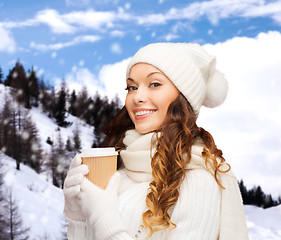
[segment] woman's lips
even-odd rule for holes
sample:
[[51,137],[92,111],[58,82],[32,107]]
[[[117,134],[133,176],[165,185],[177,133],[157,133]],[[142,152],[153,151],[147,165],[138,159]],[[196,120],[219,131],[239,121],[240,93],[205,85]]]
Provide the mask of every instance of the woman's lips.
[[157,111],[153,109],[137,109],[135,110],[134,111],[135,115],[135,119],[138,120],[143,119],[149,116],[155,112]]

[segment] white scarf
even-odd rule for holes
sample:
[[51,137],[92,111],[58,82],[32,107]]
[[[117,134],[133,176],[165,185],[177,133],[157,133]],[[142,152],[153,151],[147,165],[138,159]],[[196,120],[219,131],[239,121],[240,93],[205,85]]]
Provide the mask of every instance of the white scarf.
[[[125,170],[128,176],[132,179],[137,182],[143,182],[152,181],[152,177],[151,158],[155,152],[155,148],[153,147],[151,153],[151,144],[155,147],[156,140],[156,136],[154,132],[143,135],[134,130],[130,130],[126,132],[125,137],[122,142],[126,145],[126,149],[121,151],[120,154],[125,166]],[[203,146],[199,144],[194,144],[191,149],[191,161],[187,164],[186,169],[189,170],[203,168],[205,168],[205,161],[202,157]]]
[[[239,239],[243,240],[248,239],[247,229],[245,216],[241,197],[236,179],[231,170],[230,172],[219,174],[218,175],[222,184],[226,188],[222,191],[221,200],[221,218],[220,235],[219,240],[234,240]],[[156,151],[153,147],[150,153],[151,145],[154,145],[156,141],[156,137],[154,133],[150,133],[143,135],[140,134],[134,130],[130,130],[126,132],[123,142],[127,148],[121,151],[120,154],[125,166],[125,171],[130,178],[137,182],[148,182],[152,181],[151,155]],[[191,160],[186,167],[187,170],[200,169],[206,169],[205,160],[202,156],[203,146],[199,144],[192,145],[191,154]]]

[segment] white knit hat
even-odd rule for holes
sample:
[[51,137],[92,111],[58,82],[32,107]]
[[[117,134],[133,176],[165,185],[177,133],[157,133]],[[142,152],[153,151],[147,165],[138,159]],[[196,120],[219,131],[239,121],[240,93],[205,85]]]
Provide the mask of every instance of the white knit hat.
[[147,63],[152,65],[164,73],[173,83],[186,98],[191,105],[195,114],[198,115],[202,105],[212,108],[217,106],[223,103],[226,97],[228,89],[228,84],[223,74],[216,70],[216,61],[215,57],[208,54],[199,44],[191,43],[154,43],[143,47],[133,56],[128,65],[127,70],[127,79],[131,69],[136,63]]

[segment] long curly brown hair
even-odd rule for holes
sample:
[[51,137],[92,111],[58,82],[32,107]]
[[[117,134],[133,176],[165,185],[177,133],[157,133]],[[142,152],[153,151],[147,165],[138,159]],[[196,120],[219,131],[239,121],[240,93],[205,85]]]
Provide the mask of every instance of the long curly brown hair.
[[[229,172],[230,166],[225,170],[221,170],[220,167],[225,164],[225,160],[222,155],[222,151],[217,148],[211,134],[203,129],[198,127],[196,123],[196,117],[191,106],[181,93],[169,106],[166,118],[160,129],[154,133],[161,133],[156,135],[157,139],[155,153],[152,157],[151,163],[153,180],[150,184],[149,192],[146,197],[146,203],[148,210],[143,213],[143,220],[144,224],[150,231],[150,237],[154,232],[176,226],[170,219],[169,210],[177,201],[179,197],[179,189],[186,175],[186,165],[191,161],[191,147],[197,141],[204,143],[204,148],[202,155],[205,159],[206,168],[213,174],[216,181],[221,188],[223,188],[218,178],[217,172]],[[108,137],[107,141],[102,145],[107,146],[115,146],[119,151],[125,148],[123,143],[123,139],[127,130],[134,128],[134,124],[130,119],[128,113],[124,107],[110,124],[105,132]],[[118,166],[122,165],[121,159],[119,159]]]

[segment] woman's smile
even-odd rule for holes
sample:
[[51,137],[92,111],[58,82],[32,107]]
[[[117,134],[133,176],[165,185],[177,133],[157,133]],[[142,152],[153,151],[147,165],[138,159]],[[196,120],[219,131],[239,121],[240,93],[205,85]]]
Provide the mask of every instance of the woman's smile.
[[142,109],[135,109],[134,111],[135,115],[135,119],[137,120],[141,120],[151,116],[151,115],[157,111],[157,110],[150,109],[146,109],[140,108]]

